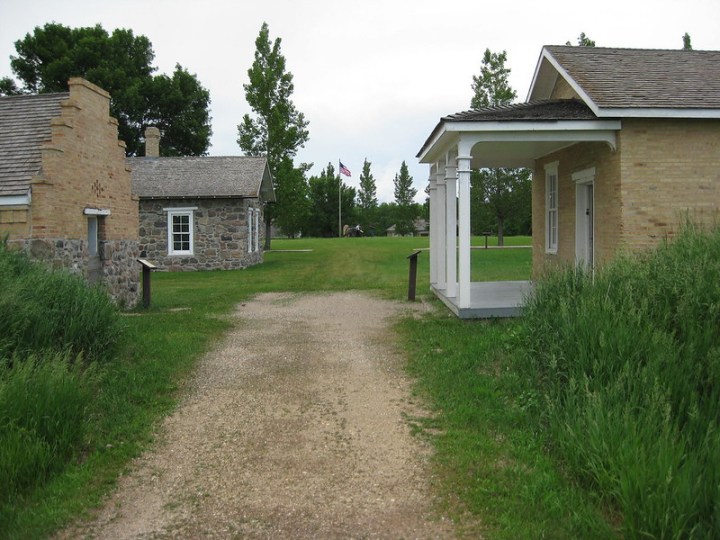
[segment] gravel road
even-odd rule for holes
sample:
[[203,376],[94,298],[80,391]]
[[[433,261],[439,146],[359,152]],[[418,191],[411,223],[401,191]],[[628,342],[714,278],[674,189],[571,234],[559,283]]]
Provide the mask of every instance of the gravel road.
[[94,520],[67,530],[59,538],[148,539],[195,538],[454,538],[452,523],[432,511],[429,447],[411,434],[405,417],[425,414],[413,400],[389,324],[409,306],[350,292],[317,295],[263,294],[236,308],[236,325],[202,361],[179,407],[161,426],[158,445],[135,462]]

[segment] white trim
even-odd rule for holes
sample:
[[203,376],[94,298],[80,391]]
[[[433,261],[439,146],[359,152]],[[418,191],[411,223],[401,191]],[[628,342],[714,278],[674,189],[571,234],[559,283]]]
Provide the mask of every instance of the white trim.
[[30,193],[29,195],[0,196],[0,206],[8,206],[29,205],[31,201]]
[[[445,132],[498,132],[503,133],[507,132],[514,133],[513,140],[519,137],[530,136],[535,133],[547,137],[547,133],[562,132],[570,132],[576,134],[588,131],[616,131],[621,129],[622,125],[620,120],[607,120],[568,120],[546,121],[508,121],[502,122],[496,121],[488,122],[458,121],[445,123]],[[498,140],[493,137],[493,141]]]
[[82,213],[87,216],[107,216],[111,215],[111,210],[109,209],[86,208],[85,208]]
[[163,211],[168,212],[184,212],[195,211],[199,208],[197,207],[171,207],[167,208],[163,208]]
[[[594,183],[596,171],[594,167],[572,173],[572,179],[575,184],[575,212],[576,216],[575,227],[575,258],[576,266],[592,266],[594,260],[595,244],[594,240],[595,234],[595,206],[594,201],[595,197],[594,188]],[[591,210],[591,222],[588,223],[587,215],[588,205]],[[590,236],[593,238],[591,250],[588,249],[588,245]],[[592,199],[588,200],[589,193],[592,193]]]
[[254,223],[253,215],[254,213],[254,208],[248,207],[247,213],[248,229],[248,241],[247,239],[248,247],[248,253],[253,253],[253,249],[254,229],[253,231]]
[[[168,256],[181,256],[194,255],[194,211],[198,208],[169,208],[163,210],[167,212],[167,248]],[[176,250],[174,246],[173,218],[176,217],[188,216],[189,249],[185,250],[180,249]],[[177,234],[183,234],[182,232]]]
[[[556,254],[558,250],[559,228],[559,162],[555,161],[545,165],[545,194],[544,198],[545,234],[545,252],[551,254]],[[554,178],[554,198],[551,197],[551,186]]]
[[596,114],[599,117],[605,117],[642,118],[651,118],[655,119],[660,118],[685,119],[716,119],[720,118],[720,109],[697,109],[669,108],[631,107],[629,108],[600,108]]
[[88,254],[90,257],[94,257],[98,256],[99,236],[99,228],[98,215],[102,214],[85,214],[89,216],[87,221],[88,225],[88,232],[87,236],[88,248]]

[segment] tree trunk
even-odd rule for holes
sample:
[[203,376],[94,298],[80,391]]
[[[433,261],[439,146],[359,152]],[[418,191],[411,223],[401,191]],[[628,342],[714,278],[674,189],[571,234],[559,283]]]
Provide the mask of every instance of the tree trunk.
[[504,221],[502,218],[498,218],[498,223],[497,221],[498,229],[498,246],[500,247],[504,246]]

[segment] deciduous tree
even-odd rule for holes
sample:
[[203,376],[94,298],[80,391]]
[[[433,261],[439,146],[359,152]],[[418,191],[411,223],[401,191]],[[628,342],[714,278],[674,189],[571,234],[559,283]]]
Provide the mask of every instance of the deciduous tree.
[[[492,211],[494,216],[499,245],[504,245],[505,221],[518,213],[530,213],[531,201],[526,195],[530,189],[530,174],[528,170],[497,168],[495,169],[484,169],[473,171],[471,177],[471,206],[480,209],[481,213],[486,210]],[[473,76],[473,85],[474,95],[471,101],[472,108],[493,107],[510,104],[518,94],[510,87],[508,79],[511,69],[504,67],[507,57],[506,52],[494,53],[487,49],[483,57],[480,76]]]
[[120,138],[126,142],[128,155],[143,155],[143,130],[149,125],[158,126],[163,133],[161,155],[201,155],[207,152],[211,132],[209,111],[210,95],[193,74],[177,64],[172,76],[152,74],[157,70],[152,64],[154,53],[148,37],[134,35],[132,30],[118,29],[109,34],[99,24],[93,27],[70,28],[54,22],[36,28],[14,44],[18,55],[11,57],[11,68],[23,86],[19,89],[11,79],[2,80],[0,87],[4,93],[12,93],[13,89],[31,93],[66,92],[68,79],[75,76],[80,76],[108,91],[111,96],[111,114],[118,119]]
[[354,188],[346,185],[342,181],[340,175],[336,175],[334,167],[330,162],[318,177],[310,177],[309,182],[310,216],[304,231],[307,236],[324,237],[334,237],[339,235],[339,192],[342,205],[343,224],[352,224],[356,221],[355,210],[355,204],[356,192]]
[[[246,113],[238,127],[238,145],[248,155],[266,155],[274,179],[276,191],[283,191],[281,185],[285,179],[279,174],[279,165],[284,158],[293,159],[299,148],[303,147],[309,138],[308,123],[301,112],[297,111],[291,99],[294,88],[292,73],[286,70],[286,61],[281,51],[281,37],[271,42],[267,23],[263,23],[259,34],[255,42],[256,48],[253,64],[248,71],[249,82],[243,85],[247,102],[255,114],[255,119]],[[283,207],[279,207],[265,212],[268,233],[272,219]],[[269,249],[271,235],[266,233],[265,249]]]

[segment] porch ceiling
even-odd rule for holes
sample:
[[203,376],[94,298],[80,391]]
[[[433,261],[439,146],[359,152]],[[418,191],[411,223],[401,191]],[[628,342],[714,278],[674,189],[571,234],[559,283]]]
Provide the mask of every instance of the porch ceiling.
[[417,156],[421,162],[430,164],[440,161],[444,161],[447,153],[456,153],[472,156],[471,168],[496,167],[534,167],[534,161],[544,156],[579,142],[596,141],[606,142],[614,148],[616,143],[616,131],[620,129],[622,123],[618,120],[596,120],[592,121],[528,122],[508,122],[498,123],[462,122],[442,123]]
[[532,167],[535,160],[563,148],[579,142],[590,141],[603,141],[615,147],[616,139],[615,134],[622,127],[619,119],[598,119],[586,105],[576,100],[548,100],[546,101],[502,106],[463,112],[443,117],[428,138],[417,156],[422,164],[444,162],[448,155],[472,156],[472,168],[489,167]]

